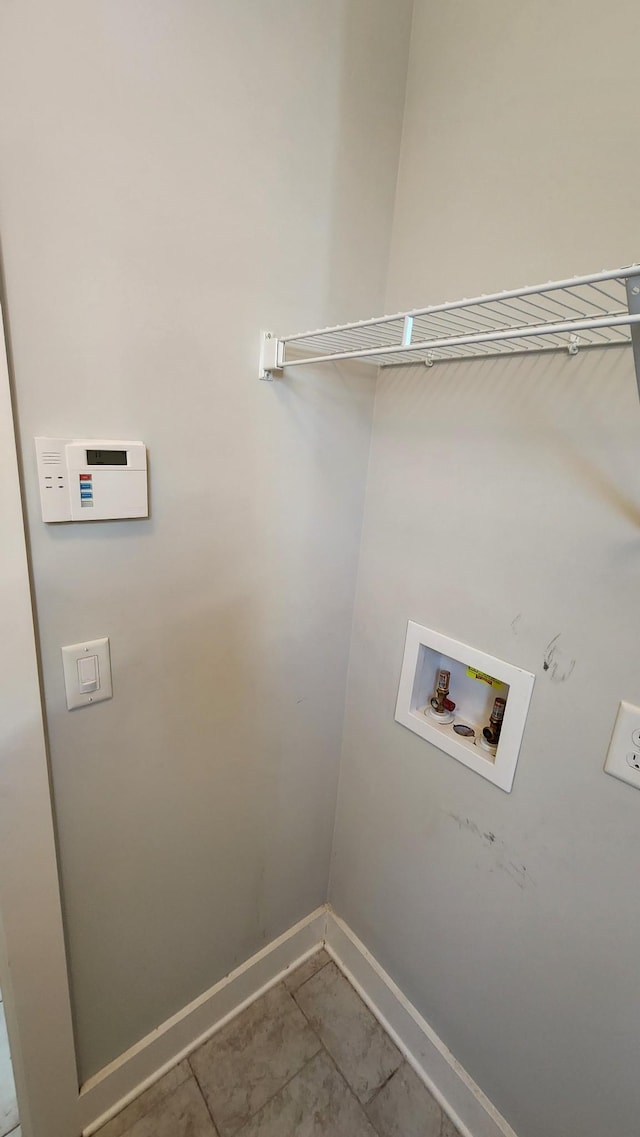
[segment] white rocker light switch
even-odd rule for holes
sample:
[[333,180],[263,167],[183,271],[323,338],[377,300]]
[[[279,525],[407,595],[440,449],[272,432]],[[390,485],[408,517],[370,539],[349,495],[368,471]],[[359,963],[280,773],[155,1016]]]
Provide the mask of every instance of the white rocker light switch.
[[61,647],[62,652],[67,708],[71,710],[111,698],[112,692],[109,639],[105,638]]

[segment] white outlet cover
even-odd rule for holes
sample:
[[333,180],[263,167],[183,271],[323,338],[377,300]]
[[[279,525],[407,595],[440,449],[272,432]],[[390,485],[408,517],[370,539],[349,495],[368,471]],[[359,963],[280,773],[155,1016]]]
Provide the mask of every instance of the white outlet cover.
[[604,766],[605,772],[635,787],[640,789],[640,707],[621,700]]
[[[112,686],[109,639],[106,637],[61,647],[67,705],[68,711],[112,698]],[[98,688],[88,693],[83,693],[80,689],[78,662],[87,656],[97,656]]]

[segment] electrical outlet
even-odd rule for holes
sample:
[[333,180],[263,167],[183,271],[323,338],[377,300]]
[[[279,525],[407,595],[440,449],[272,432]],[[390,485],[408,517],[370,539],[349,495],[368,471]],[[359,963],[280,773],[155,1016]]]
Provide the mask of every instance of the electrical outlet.
[[604,767],[605,772],[624,781],[640,790],[640,707],[622,701],[619,707]]

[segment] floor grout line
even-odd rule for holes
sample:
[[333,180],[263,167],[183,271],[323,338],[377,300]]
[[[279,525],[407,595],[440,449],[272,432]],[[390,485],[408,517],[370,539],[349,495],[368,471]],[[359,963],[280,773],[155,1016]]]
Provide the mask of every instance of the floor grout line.
[[[317,1040],[319,1049],[280,1087],[260,1108],[252,1113],[236,1132],[240,1132],[243,1127],[254,1117],[283,1089],[319,1054],[321,1050],[326,1050],[319,1036],[295,998],[295,992],[289,989],[284,979],[278,985],[289,995],[295,1006],[303,1015],[314,1036]],[[198,1048],[190,1053],[186,1058],[187,1064],[201,1096],[218,1137],[220,1133],[220,1128],[206,1094],[191,1060],[200,1049],[207,1045],[210,1040],[207,1040]],[[308,978],[312,978],[332,962],[329,958],[326,963]],[[289,974],[293,975],[296,969],[294,967]],[[308,980],[295,990],[299,990]],[[324,950],[324,941],[322,947],[318,950]]]
[[13,1124],[11,1130],[4,1130],[0,1133],[0,1137],[10,1137],[17,1132],[20,1128],[20,1122],[18,1118],[18,1121]]
[[[321,1050],[325,1049],[322,1041],[305,1016],[304,1017],[318,1043],[318,1050],[296,1070],[286,1082],[281,1086],[256,1110],[250,1114],[242,1124],[230,1137],[234,1137],[263,1109],[299,1074],[317,1057]],[[205,1042],[201,1046],[186,1058],[197,1086],[205,1102],[206,1107],[215,1129],[216,1134],[220,1135],[220,1129],[191,1061],[192,1057],[209,1043]],[[278,986],[290,996],[296,1008],[304,1015],[304,1013],[297,1003],[292,992],[287,987],[283,980]]]
[[289,990],[283,981],[281,986],[293,1001],[294,1005],[302,1014],[318,1043],[318,1050],[306,1061],[302,1065],[266,1102],[247,1119],[237,1132],[241,1132],[241,1129],[281,1092],[296,1077],[313,1061],[324,1048],[324,1045],[317,1032],[308,1021],[307,1017],[299,1006],[295,997],[294,993]]
[[[330,957],[325,963],[319,968],[310,976],[306,980],[293,990],[291,990],[288,986],[287,989],[297,1003],[296,994],[304,987],[313,979],[322,972],[329,964],[333,962]],[[295,974],[295,968],[292,972],[292,974]]]
[[[322,1045],[338,1071],[357,1101],[365,1115],[372,1124],[368,1114],[368,1107],[374,1101],[378,1094],[388,1083],[401,1067],[405,1060],[398,1050],[400,1060],[398,1064],[381,1085],[376,1088],[370,1098],[365,1102],[361,1102],[357,1095],[351,1086],[346,1075],[341,1069],[336,1058],[331,1053],[326,1043],[321,1039]],[[330,958],[326,964],[316,972],[298,988],[296,992],[290,992],[300,1010],[304,1016],[310,1027],[318,1037],[320,1037],[306,1013],[295,997],[296,993],[304,987],[327,967],[333,963],[339,973],[362,1002],[361,997],[335,962]],[[383,1033],[386,1033],[381,1026]]]
[[319,1049],[306,1061],[302,1065],[283,1085],[279,1087],[277,1091],[244,1121],[242,1125],[231,1137],[237,1137],[237,1134],[241,1133],[243,1128],[264,1109],[304,1070],[315,1060],[324,1048],[321,1043]]
[[[342,1070],[337,1061],[325,1043],[320,1039],[322,1049],[330,1061],[377,1137],[381,1137],[368,1112],[368,1108],[382,1090],[395,1075],[405,1061],[401,1054],[399,1064],[384,1081],[381,1086],[377,1087],[370,1099],[365,1103],[361,1101]],[[311,1029],[317,1037],[320,1037],[302,1006],[297,1001],[296,994],[332,963],[337,967],[334,960],[330,959],[295,991],[289,992],[293,998]],[[345,975],[338,969],[354,992],[355,990]]]
[[[197,1088],[204,1102],[205,1107],[213,1125],[216,1137],[219,1137],[219,1129],[208,1101],[207,1097],[199,1080],[196,1072],[190,1061],[192,1055],[189,1055],[186,1060]],[[194,1055],[197,1051],[193,1051]]]
[[381,1085],[376,1088],[364,1107],[368,1110],[368,1109],[382,1091],[399,1071],[403,1065],[408,1065],[403,1057],[402,1056],[399,1065],[394,1069],[382,1083]]
[[311,1022],[304,1009],[299,1003],[296,997],[299,991],[300,991],[310,982],[314,979],[334,961],[330,959],[328,961],[294,991],[289,991],[289,993],[294,1000],[296,1005],[315,1034],[320,1037]]
[[[271,1111],[269,1125],[278,1120],[282,1109],[289,1111],[296,1100],[297,1090],[290,1091],[284,1101],[282,1096],[296,1079],[304,1076],[305,1080],[304,1085],[314,1087],[313,1094],[317,1092],[315,1088],[316,1084],[325,1083],[328,1076],[327,1067],[323,1071],[322,1062],[327,1063],[337,1078],[342,1089],[336,1089],[339,1099],[343,1101],[349,1116],[360,1119],[357,1123],[358,1132],[361,1128],[372,1137],[384,1137],[386,1131],[385,1127],[381,1130],[371,1114],[381,1093],[404,1067],[409,1065],[401,1053],[398,1054],[399,1062],[366,1101],[361,1100],[338,1059],[331,1051],[320,1034],[326,1016],[320,1014],[318,1027],[314,1025],[304,1008],[298,1001],[298,993],[332,963],[337,967],[334,960],[330,958],[294,990],[290,989],[283,978],[272,990],[281,990],[284,1000],[278,1004],[285,1019],[290,1019],[294,1008],[299,1016],[294,1034],[298,1034],[300,1040],[293,1052],[289,1052],[287,1063],[299,1061],[304,1051],[303,1042],[305,1029],[311,1032],[304,1044],[309,1045],[314,1041],[316,1049],[272,1094],[255,1109],[244,1117],[238,1127],[230,1130],[226,1123],[221,1130],[217,1121],[213,1105],[209,1101],[206,1090],[207,1083],[206,1074],[210,1062],[203,1057],[201,1064],[202,1082],[196,1070],[194,1060],[201,1051],[212,1045],[213,1037],[205,1041],[185,1057],[185,1063],[187,1074],[185,1081],[193,1078],[197,1091],[197,1095],[204,1104],[206,1115],[210,1120],[213,1130],[212,1137],[240,1137],[248,1127],[253,1133],[256,1127],[261,1130],[263,1123],[257,1123],[256,1119],[271,1106]],[[384,1073],[382,1066],[373,1077],[370,1070],[363,1083],[359,1076],[355,1076],[349,1052],[342,1056],[347,1059],[347,1066],[364,1092],[368,1092],[371,1082]],[[440,1106],[438,1115],[433,1117],[437,1133],[442,1137],[447,1120],[445,1112]],[[384,1112],[403,1090],[403,1085],[399,1082],[391,1093],[390,1103],[383,1107],[383,1112],[377,1121],[384,1122]],[[361,996],[338,967],[337,971],[362,1003]],[[154,1103],[149,1112],[162,1110],[163,1095],[159,1101]],[[135,1122],[123,1133],[121,1137],[131,1137],[131,1131],[140,1119],[136,1118]],[[4,1136],[6,1137],[18,1137],[20,1129],[19,1125]],[[314,1071],[309,1071],[309,1066],[320,1060],[320,1067]],[[244,1104],[245,1109],[250,1105],[251,1096],[248,1092]],[[366,1053],[358,1051],[359,1058],[366,1059]],[[215,1046],[210,1060],[215,1063]],[[246,1089],[250,1089],[252,1082],[249,1078]],[[224,1116],[224,1099],[220,1107]],[[174,1087],[170,1092],[172,1096],[178,1087]],[[242,1016],[233,1020],[236,1025]],[[386,1035],[386,1031],[381,1027],[382,1033]],[[274,1046],[278,1042],[274,1037]],[[290,974],[296,973],[294,968]],[[225,1078],[222,1085],[226,1085]],[[240,1082],[237,1088],[241,1088]]]
[[369,1124],[376,1137],[380,1137],[379,1131],[374,1125],[372,1120],[368,1114],[367,1107],[360,1100],[333,1056],[323,1044],[323,1049],[345,1086],[349,1095],[353,1098],[357,1106]]

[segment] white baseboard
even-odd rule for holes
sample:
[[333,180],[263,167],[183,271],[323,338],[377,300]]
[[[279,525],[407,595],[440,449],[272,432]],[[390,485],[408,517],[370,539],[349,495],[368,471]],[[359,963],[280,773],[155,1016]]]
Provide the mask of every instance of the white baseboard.
[[80,1092],[80,1118],[84,1137],[88,1137],[180,1061],[210,1037],[228,1021],[282,978],[283,974],[322,946],[325,937],[326,909],[322,906],[263,949],[116,1059],[82,1086]]
[[516,1137],[516,1134],[359,939],[329,907],[321,907],[290,929],[91,1078],[80,1090],[80,1114],[84,1137],[89,1137],[106,1122],[282,978],[287,971],[303,961],[323,945],[375,1015],[421,1079],[457,1127],[463,1137]]
[[464,1137],[516,1137],[515,1132],[480,1089],[433,1030],[349,927],[329,908],[327,912],[325,948],[358,992],[416,1072]]

